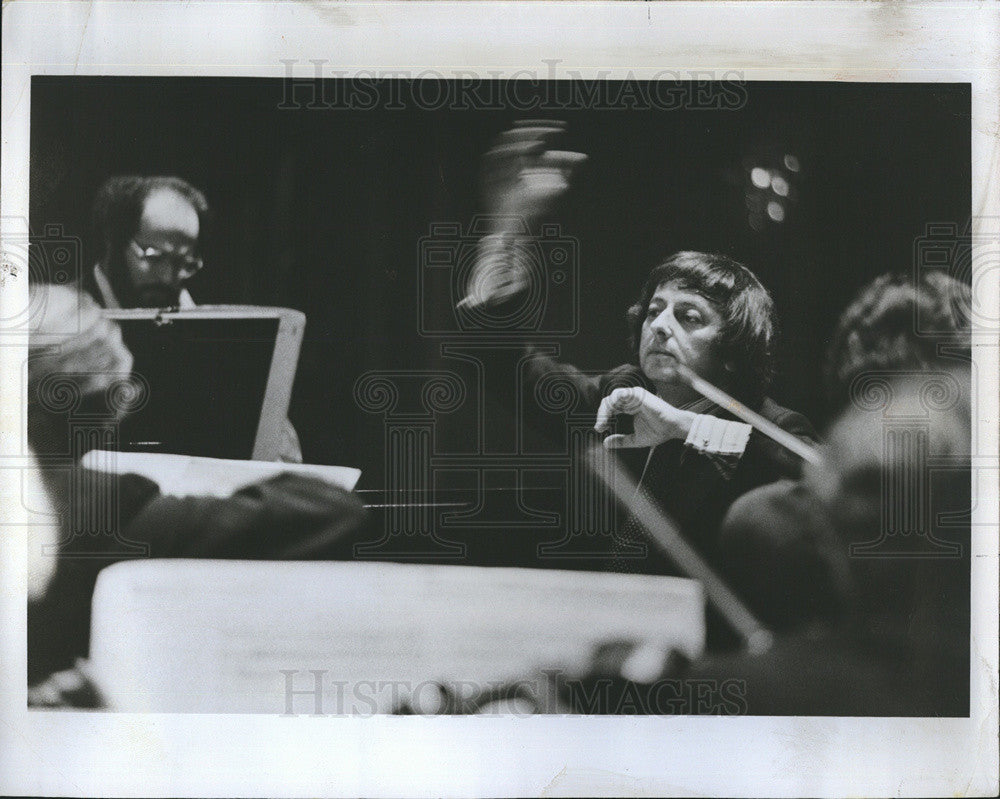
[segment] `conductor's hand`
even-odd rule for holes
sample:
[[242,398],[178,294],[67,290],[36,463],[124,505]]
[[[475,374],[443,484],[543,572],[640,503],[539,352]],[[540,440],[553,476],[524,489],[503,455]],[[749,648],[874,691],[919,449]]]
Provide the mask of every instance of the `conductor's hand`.
[[537,232],[538,223],[551,213],[558,200],[567,192],[574,169],[587,159],[580,153],[550,149],[552,141],[563,132],[566,123],[555,121],[524,120],[516,123],[514,128],[501,134],[494,146],[485,155],[483,161],[483,202],[488,222],[475,264],[465,288],[466,296],[458,304],[459,309],[496,305],[515,297],[530,285],[529,266],[535,258],[530,237]]
[[601,401],[594,428],[598,433],[610,429],[612,417],[617,414],[627,414],[633,416],[635,431],[631,434],[611,434],[604,439],[604,447],[609,448],[628,448],[651,447],[672,439],[686,439],[696,415],[692,412],[678,409],[641,387],[617,388]]
[[524,120],[516,123],[514,128],[501,134],[494,146],[485,154],[483,161],[483,199],[485,211],[493,221],[493,232],[520,233],[531,232],[538,221],[551,212],[556,203],[568,190],[573,171],[586,160],[586,154],[552,149],[552,143],[565,130],[565,122],[545,120]]

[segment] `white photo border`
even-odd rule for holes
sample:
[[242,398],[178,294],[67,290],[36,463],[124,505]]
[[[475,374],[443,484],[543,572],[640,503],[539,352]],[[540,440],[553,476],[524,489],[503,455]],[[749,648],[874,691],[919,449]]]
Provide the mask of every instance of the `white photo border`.
[[[238,796],[728,795],[732,796],[995,795],[997,788],[997,496],[998,344],[996,331],[975,336],[974,358],[979,376],[978,502],[973,513],[971,705],[969,719],[718,717],[339,718],[27,712],[25,650],[26,525],[8,455],[18,452],[24,426],[20,373],[27,342],[6,336],[0,351],[2,544],[0,548],[0,663],[0,794]],[[912,3],[467,3],[105,2],[84,3],[17,0],[3,6],[2,213],[5,220],[28,219],[30,79],[32,75],[250,76],[284,78],[291,60],[296,76],[314,77],[316,58],[331,72],[500,72],[502,77],[547,77],[553,59],[562,73],[645,78],[667,69],[683,73],[739,71],[747,81],[967,82],[972,85],[972,215],[996,241],[1000,208],[1000,21],[993,4]],[[27,270],[2,276],[0,319],[11,319],[27,307]],[[998,308],[996,275],[980,286]]]

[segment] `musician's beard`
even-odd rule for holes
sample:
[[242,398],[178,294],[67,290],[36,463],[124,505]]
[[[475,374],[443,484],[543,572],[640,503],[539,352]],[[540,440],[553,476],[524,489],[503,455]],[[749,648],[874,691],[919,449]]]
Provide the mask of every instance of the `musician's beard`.
[[154,307],[158,308],[179,306],[180,288],[176,288],[159,284],[152,284],[138,288],[135,292],[137,307]]
[[155,308],[174,307],[179,305],[181,288],[157,283],[151,283],[137,286],[133,284],[124,255],[112,259],[108,266],[107,272],[115,297],[122,308]]

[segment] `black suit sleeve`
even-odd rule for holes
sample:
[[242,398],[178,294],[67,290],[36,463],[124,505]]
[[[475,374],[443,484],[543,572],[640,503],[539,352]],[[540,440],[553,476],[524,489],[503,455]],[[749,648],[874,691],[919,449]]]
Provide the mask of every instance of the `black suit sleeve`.
[[[784,478],[794,479],[800,476],[802,462],[800,457],[772,439],[755,429],[751,434],[740,462],[733,476],[734,486],[741,493],[754,487],[774,482]],[[763,411],[770,420],[805,443],[813,445],[818,444],[818,437],[811,423],[800,413],[779,407],[767,399]]]
[[356,496],[324,481],[286,473],[245,488],[224,499],[196,497],[159,497],[148,504],[132,521],[126,531],[128,538],[148,542],[153,557],[307,559],[338,556],[345,537],[360,525],[366,513]]

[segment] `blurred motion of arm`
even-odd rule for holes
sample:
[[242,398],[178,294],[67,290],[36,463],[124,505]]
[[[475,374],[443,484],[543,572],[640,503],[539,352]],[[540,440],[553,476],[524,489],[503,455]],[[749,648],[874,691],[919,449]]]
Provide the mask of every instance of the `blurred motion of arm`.
[[480,243],[478,259],[469,281],[466,297],[459,303],[460,307],[473,307],[485,304],[495,305],[511,298],[527,286],[527,277],[518,267],[515,252],[519,242],[536,234],[540,222],[551,213],[558,201],[568,191],[573,171],[587,159],[580,153],[550,149],[550,142],[565,130],[565,122],[526,120],[514,124],[514,128],[501,134],[483,159],[483,203],[489,222],[488,231]]

